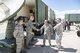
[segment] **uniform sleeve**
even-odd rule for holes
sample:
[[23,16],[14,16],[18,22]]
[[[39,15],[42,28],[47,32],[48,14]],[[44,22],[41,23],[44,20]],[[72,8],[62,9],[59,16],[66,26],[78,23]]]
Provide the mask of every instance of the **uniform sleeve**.
[[36,30],[37,28],[33,25],[32,21],[30,24],[31,24],[32,29]]
[[53,29],[51,25],[50,27],[50,29],[51,35],[53,33]]
[[53,29],[55,30],[63,23],[60,23],[55,26],[54,27]]
[[40,29],[41,33],[42,33],[44,29],[44,24]]
[[15,29],[13,33],[14,37],[16,38],[18,34],[19,30],[19,29],[15,27]]
[[32,27],[35,31],[37,29],[32,23]]
[[39,29],[42,30],[44,29],[44,25]]

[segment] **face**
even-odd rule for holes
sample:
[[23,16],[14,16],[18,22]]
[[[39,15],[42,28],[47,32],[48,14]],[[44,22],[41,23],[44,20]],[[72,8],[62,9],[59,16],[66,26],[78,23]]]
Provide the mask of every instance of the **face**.
[[62,22],[58,19],[56,19],[56,22],[58,23]]
[[27,20],[29,19],[25,18],[25,22],[29,21]]
[[19,23],[21,26],[23,24],[23,20],[20,20]]
[[32,17],[31,15],[30,20],[33,21],[34,19],[33,15]]
[[48,25],[47,20],[45,20],[44,23],[46,25]]

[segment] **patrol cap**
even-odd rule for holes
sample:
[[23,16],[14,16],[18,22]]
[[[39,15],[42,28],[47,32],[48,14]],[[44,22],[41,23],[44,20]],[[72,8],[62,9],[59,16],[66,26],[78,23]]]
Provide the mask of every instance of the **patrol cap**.
[[24,19],[23,20],[23,22],[25,22],[30,19],[26,16],[16,16],[14,19],[14,21],[18,20],[20,18]]
[[23,20],[23,16],[18,16],[13,19],[16,21]]
[[20,16],[16,16],[15,18],[14,16],[14,20],[15,20]]

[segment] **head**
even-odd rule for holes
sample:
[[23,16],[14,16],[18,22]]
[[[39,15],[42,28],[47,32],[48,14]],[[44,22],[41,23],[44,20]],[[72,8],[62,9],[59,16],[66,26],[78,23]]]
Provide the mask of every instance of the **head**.
[[34,16],[30,16],[30,20],[33,21],[34,20]]
[[47,20],[45,20],[44,23],[46,25],[48,25],[50,22]]
[[28,17],[24,16],[23,17],[23,22],[26,22],[30,19]]
[[20,15],[17,19],[17,23],[21,25],[23,24],[23,17],[21,16]]
[[57,23],[60,23],[61,21],[60,17],[59,19],[58,17],[56,20]]

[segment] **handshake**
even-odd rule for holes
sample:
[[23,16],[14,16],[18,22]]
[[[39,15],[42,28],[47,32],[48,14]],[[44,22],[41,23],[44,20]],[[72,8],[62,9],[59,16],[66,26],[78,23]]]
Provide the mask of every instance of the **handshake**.
[[36,31],[40,31],[40,29],[36,29]]

